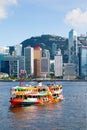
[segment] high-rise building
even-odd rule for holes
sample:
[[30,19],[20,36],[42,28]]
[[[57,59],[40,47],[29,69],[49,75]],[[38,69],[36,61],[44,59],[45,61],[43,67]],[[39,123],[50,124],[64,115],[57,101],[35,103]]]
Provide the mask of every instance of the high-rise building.
[[28,46],[29,47],[24,48],[24,52],[25,60],[25,69],[27,73],[27,76],[32,76],[34,73],[34,49],[32,47]]
[[69,63],[73,63],[75,66],[76,74],[78,77],[79,73],[79,66],[78,68],[79,64],[79,60],[78,56],[79,50],[79,41],[77,39],[77,33],[73,28],[69,33]]
[[18,44],[14,46],[14,55],[17,56],[21,56],[22,54],[22,44]]
[[63,60],[62,56],[61,51],[59,48],[55,55],[54,60],[54,71],[56,78],[58,76],[62,76],[63,74]]
[[40,73],[41,64],[42,50],[39,46],[35,46],[34,51],[34,76],[36,77],[40,77],[41,71]]
[[75,68],[75,64],[71,63],[66,63],[65,65],[64,63],[64,68],[63,79],[66,80],[74,80],[75,79],[77,75],[76,74]]
[[49,75],[50,63],[48,58],[46,57],[42,57],[41,60],[41,76],[45,77]]
[[87,46],[81,46],[79,50],[80,51],[79,54],[79,76],[83,78],[85,78],[86,77],[87,79]]
[[77,61],[78,50],[77,37],[77,33],[73,28],[69,33],[69,63],[76,63]]
[[20,76],[20,70],[25,70],[25,61],[24,56],[19,56],[21,57],[17,56],[4,56],[2,60],[1,61],[1,72],[6,73],[7,73],[11,76],[18,77]]

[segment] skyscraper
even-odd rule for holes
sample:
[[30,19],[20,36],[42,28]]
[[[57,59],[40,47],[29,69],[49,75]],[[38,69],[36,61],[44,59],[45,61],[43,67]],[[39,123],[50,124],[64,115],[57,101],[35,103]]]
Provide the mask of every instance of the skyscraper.
[[75,70],[75,64],[71,63],[66,63],[64,64],[64,68],[63,79],[66,80],[74,80],[75,79],[77,75],[76,74],[76,70],[75,72],[76,68]]
[[25,68],[25,60],[24,56],[4,56],[2,60],[1,61],[1,72],[6,73],[8,73],[10,76],[19,77],[21,68],[23,71]]
[[44,76],[45,77],[49,74],[50,64],[49,58],[45,57],[42,57],[41,60],[41,76]]
[[76,63],[77,59],[78,51],[77,38],[77,33],[73,28],[69,33],[69,63]]
[[58,76],[62,76],[63,74],[63,61],[61,51],[59,48],[55,55],[54,60],[54,68],[55,76],[57,77]]
[[42,50],[39,46],[35,46],[34,51],[34,76],[36,77],[40,77],[40,75],[41,71],[40,73],[41,64]]
[[87,46],[81,46],[80,49],[79,55],[80,53],[79,57],[80,61],[79,64],[80,62],[79,67],[79,71],[80,69],[79,73],[80,77],[85,78],[86,77],[87,79]]
[[32,47],[28,46],[29,47],[24,48],[24,52],[25,60],[25,68],[28,76],[35,74],[34,73],[34,49]]

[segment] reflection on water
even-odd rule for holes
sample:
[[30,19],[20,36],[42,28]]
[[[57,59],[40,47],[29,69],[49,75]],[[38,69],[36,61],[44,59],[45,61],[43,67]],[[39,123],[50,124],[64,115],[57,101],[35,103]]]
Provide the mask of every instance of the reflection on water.
[[53,123],[56,118],[63,118],[61,117],[62,115],[61,110],[63,106],[62,107],[62,102],[60,103],[56,103],[45,105],[39,106],[41,105],[36,106],[22,107],[13,107],[15,108],[10,107],[9,111],[10,109],[10,111],[13,115],[13,116],[17,122],[17,123],[20,122],[22,123],[16,127],[21,127],[21,128],[25,127],[28,128],[32,127],[32,130],[35,129],[35,130],[37,129],[39,130],[39,127],[42,127],[42,130],[46,130],[46,127],[45,129],[44,125],[49,126],[51,122],[51,126],[52,124],[54,125],[50,127],[52,127],[56,130],[56,126]]
[[[51,119],[52,118],[55,116],[53,114],[49,114],[50,112],[54,113],[53,112],[55,113],[56,111],[55,112],[56,108],[58,111],[62,109],[63,105],[62,107],[62,102],[60,103],[61,102],[57,103],[51,103],[47,105],[48,104],[44,105],[35,105],[23,107],[10,107],[9,110],[12,114],[13,112],[14,117],[19,120],[23,119],[21,118],[25,119],[29,119],[28,120],[30,119],[34,119],[38,117],[40,113],[41,114],[43,115],[45,111],[46,116],[49,117],[49,115]],[[43,110],[43,114],[42,112]]]

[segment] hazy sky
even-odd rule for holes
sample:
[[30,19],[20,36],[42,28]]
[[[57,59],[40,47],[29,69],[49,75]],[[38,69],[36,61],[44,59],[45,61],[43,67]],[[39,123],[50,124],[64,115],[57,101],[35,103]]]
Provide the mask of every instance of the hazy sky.
[[86,34],[87,30],[87,0],[44,0],[0,0],[0,46],[4,46],[13,45],[20,43],[24,40],[31,37],[32,36],[39,36],[43,34],[47,34],[58,35],[65,37],[68,37],[68,32],[73,28],[77,31],[78,35],[82,34]]

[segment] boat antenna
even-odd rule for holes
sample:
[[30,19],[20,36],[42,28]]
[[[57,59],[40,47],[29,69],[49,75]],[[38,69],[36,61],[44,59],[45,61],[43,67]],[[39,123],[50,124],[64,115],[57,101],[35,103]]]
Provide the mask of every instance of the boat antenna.
[[26,70],[20,70],[20,86],[22,86],[22,74],[26,74]]
[[20,86],[22,86],[22,73],[20,71]]

